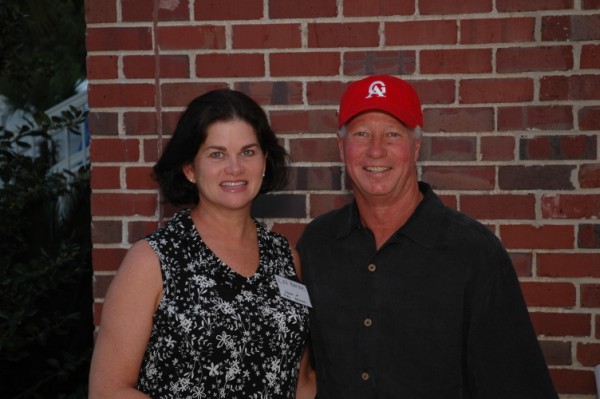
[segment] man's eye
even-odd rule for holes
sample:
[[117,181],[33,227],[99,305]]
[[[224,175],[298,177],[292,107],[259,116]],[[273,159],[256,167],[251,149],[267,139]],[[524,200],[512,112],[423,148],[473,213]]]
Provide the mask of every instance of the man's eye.
[[363,131],[356,131],[358,132],[354,132],[353,135],[359,137],[363,137],[367,136],[367,132]]

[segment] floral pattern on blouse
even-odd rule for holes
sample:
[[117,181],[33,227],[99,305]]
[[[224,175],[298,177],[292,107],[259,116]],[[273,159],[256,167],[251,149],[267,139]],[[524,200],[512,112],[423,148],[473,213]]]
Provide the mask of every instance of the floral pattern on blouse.
[[300,360],[308,334],[308,309],[304,306],[281,297],[274,276],[278,275],[297,281],[290,245],[285,238],[265,228],[256,221],[260,255],[260,262],[257,272],[249,277],[243,277],[231,269],[214,254],[201,239],[190,216],[189,209],[178,213],[169,223],[146,238],[160,260],[163,283],[163,296],[153,319],[153,327],[143,360],[138,381],[138,389],[155,399],[180,398],[223,398],[258,399],[294,398]]

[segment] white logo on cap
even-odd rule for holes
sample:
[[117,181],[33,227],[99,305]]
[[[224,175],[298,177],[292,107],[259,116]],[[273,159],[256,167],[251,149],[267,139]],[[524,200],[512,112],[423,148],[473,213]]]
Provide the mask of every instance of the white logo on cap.
[[372,82],[370,86],[369,87],[368,93],[370,94],[364,98],[369,98],[373,96],[384,97],[386,97],[386,87],[385,83],[379,80]]

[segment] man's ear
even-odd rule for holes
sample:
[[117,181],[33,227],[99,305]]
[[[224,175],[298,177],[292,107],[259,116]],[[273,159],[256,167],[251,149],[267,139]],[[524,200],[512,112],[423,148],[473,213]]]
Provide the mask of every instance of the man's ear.
[[337,139],[339,152],[341,161],[344,162],[344,148],[343,137],[340,136],[338,132]]

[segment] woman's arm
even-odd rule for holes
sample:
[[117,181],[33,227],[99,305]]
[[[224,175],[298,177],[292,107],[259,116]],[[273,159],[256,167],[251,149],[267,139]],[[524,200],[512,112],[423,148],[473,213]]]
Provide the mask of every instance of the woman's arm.
[[296,399],[315,399],[317,390],[316,387],[316,375],[313,369],[310,364],[310,352],[307,345],[302,356],[301,360],[296,392]]
[[108,290],[103,307],[102,319],[93,354],[89,382],[89,399],[147,398],[148,397],[135,389],[143,357],[151,332],[153,315],[161,298],[162,290],[162,280],[158,258],[146,241],[140,241],[132,246],[123,260]]

